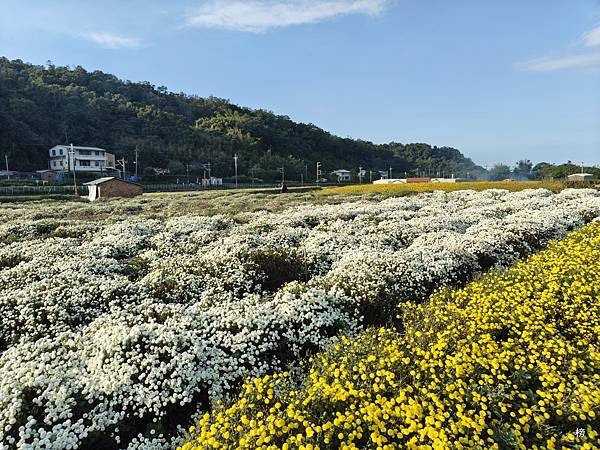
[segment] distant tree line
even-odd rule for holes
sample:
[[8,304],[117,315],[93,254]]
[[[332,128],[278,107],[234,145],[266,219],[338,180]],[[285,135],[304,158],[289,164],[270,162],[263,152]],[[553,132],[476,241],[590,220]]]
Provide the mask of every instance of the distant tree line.
[[205,98],[168,91],[164,86],[155,86],[147,82],[129,82],[100,71],[90,72],[79,66],[74,68],[56,66],[49,61],[45,66],[33,65],[17,60],[0,59],[0,156],[7,153],[13,170],[31,170],[47,168],[47,149],[57,144],[70,144],[101,147],[133,162],[136,147],[140,154],[140,168],[169,168],[172,174],[196,178],[206,173],[205,165],[210,162],[212,176],[231,177],[234,173],[234,155],[238,155],[238,174],[252,179],[279,180],[283,168],[287,180],[316,180],[316,162],[320,161],[324,175],[336,169],[349,169],[356,178],[359,166],[379,179],[378,171],[392,171],[392,176],[451,176],[484,178],[487,173],[455,148],[434,146],[422,143],[406,144],[396,143],[380,144],[335,136],[314,125],[293,122],[289,117],[238,106],[223,99],[212,97]]
[[502,180],[506,179],[527,180],[549,180],[553,179],[557,180],[566,178],[572,174],[583,172],[595,175],[596,178],[600,178],[600,167],[587,166],[577,165],[569,161],[563,164],[556,165],[551,163],[543,162],[534,165],[531,161],[526,159],[518,161],[513,167],[505,164],[494,164],[488,171],[489,180]]

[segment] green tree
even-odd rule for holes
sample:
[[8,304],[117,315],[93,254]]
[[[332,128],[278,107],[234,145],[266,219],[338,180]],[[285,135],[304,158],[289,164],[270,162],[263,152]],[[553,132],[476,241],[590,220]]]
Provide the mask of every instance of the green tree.
[[506,179],[511,177],[511,169],[508,165],[499,163],[501,164],[494,164],[489,171],[489,176],[490,180],[496,181]]
[[522,179],[530,179],[532,175],[533,164],[529,159],[524,159],[517,162],[513,170],[513,174],[515,178]]

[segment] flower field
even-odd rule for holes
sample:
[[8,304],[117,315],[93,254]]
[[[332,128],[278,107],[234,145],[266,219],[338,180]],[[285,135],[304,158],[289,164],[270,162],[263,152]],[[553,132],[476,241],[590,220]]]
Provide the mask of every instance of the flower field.
[[[458,318],[458,307],[446,316],[431,309],[436,303],[402,309],[404,316],[397,318],[399,304],[418,305],[441,286],[461,286],[492,267],[509,265],[600,216],[600,192],[590,189],[569,189],[556,193],[543,189],[514,192],[492,189],[484,191],[437,192],[378,200],[360,197],[334,204],[299,204],[273,212],[254,210],[246,212],[203,215],[192,209],[146,198],[94,204],[39,205],[28,207],[12,204],[0,208],[0,449],[72,448],[170,448],[179,435],[178,426],[188,424],[195,413],[210,410],[216,402],[238,394],[244,381],[287,370],[289,364],[327,348],[339,348],[322,356],[333,363],[346,354],[364,366],[359,376],[380,378],[372,389],[395,381],[368,371],[380,363],[382,372],[407,376],[384,356],[405,341],[391,331],[362,333],[371,325],[407,326],[431,315],[422,332],[422,351],[440,334],[446,337],[444,323]],[[400,360],[415,358],[432,363],[426,382],[446,383],[435,359],[451,346],[476,335],[447,335],[450,341],[431,346],[431,354],[418,354],[416,345]],[[251,432],[247,423],[235,423],[235,433],[221,423],[214,438],[229,444]],[[292,375],[275,378],[285,385],[279,405],[290,402]],[[465,381],[477,365],[467,358],[461,362]],[[593,406],[597,400],[591,384],[581,386]],[[582,328],[597,333],[597,321],[590,315]],[[525,362],[523,378],[513,382],[535,384]],[[564,354],[560,357],[579,370],[579,359]],[[461,332],[484,333],[474,325],[461,327]],[[512,324],[499,305],[497,319]],[[447,298],[448,307],[459,299],[459,290]],[[588,412],[565,408],[566,417]],[[386,342],[381,355],[367,352]],[[456,385],[457,392],[472,392],[471,386]],[[507,349],[505,357],[513,363],[519,359]],[[322,447],[324,434],[311,429]],[[597,355],[590,352],[589,363],[597,364]],[[475,352],[493,351],[482,344]],[[435,393],[431,405],[443,400]],[[245,387],[248,395],[261,395]],[[347,389],[334,383],[330,389]],[[327,411],[337,411],[335,401]],[[538,350],[546,358],[545,346]],[[315,391],[315,402],[323,406]],[[269,407],[261,415],[269,418]]]
[[564,182],[558,181],[494,181],[482,182],[478,181],[476,182],[459,182],[455,183],[443,182],[376,184],[367,184],[343,186],[328,189],[324,189],[321,193],[324,195],[358,195],[371,194],[394,195],[423,192],[443,191],[448,192],[463,190],[470,190],[481,191],[491,189],[502,189],[512,191],[519,191],[529,189],[546,189],[556,192],[563,190],[566,186]]
[[441,448],[596,448],[600,442],[600,302],[600,223],[594,223],[502,273],[493,272],[462,289],[445,289],[436,293],[424,304],[402,304],[403,333],[384,328],[368,331],[353,339],[344,338],[331,349],[310,359],[306,376],[283,372],[247,381],[236,402],[205,414],[191,430],[192,438],[179,449],[231,448],[300,449],[337,448]]

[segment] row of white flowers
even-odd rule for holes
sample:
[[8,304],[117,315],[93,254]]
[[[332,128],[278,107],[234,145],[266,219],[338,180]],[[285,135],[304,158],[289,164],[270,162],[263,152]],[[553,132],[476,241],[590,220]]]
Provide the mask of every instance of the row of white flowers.
[[79,332],[66,332],[13,346],[3,353],[0,364],[0,425],[0,440],[8,448],[103,448],[105,441],[131,440],[140,428],[149,437],[164,438],[164,420],[188,420],[195,406],[220,398],[234,386],[239,385],[246,376],[259,375],[270,370],[283,368],[282,363],[298,357],[331,341],[341,331],[353,333],[360,329],[358,313],[352,301],[341,296],[333,296],[297,283],[289,283],[270,300],[255,294],[248,294],[234,302],[223,299],[220,305],[206,307],[201,304],[165,304],[148,302],[114,311],[97,319]]
[[56,219],[20,220],[14,211],[0,227],[0,448],[96,448],[115,447],[166,448],[177,423],[185,422],[195,409],[232,392],[243,378],[282,368],[289,362],[331,342],[339,333],[356,334],[366,323],[382,321],[400,299],[422,299],[437,286],[462,282],[493,265],[506,265],[600,214],[600,194],[594,190],[567,190],[557,194],[542,190],[514,193],[494,190],[480,192],[464,191],[323,206],[301,206],[279,213],[258,213],[209,217],[196,216],[128,220],[124,214],[112,222]]

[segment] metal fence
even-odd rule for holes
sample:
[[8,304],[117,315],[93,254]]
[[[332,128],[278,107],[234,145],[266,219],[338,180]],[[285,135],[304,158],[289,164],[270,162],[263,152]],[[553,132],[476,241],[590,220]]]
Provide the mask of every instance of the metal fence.
[[[17,185],[13,186],[0,186],[0,196],[39,195],[54,195],[58,194],[67,195],[74,193],[74,187],[69,185],[52,185],[38,186]],[[204,186],[200,184],[186,183],[178,184],[160,184],[144,185],[144,192],[174,192],[197,191],[235,189],[236,185],[233,183],[224,183],[221,185],[216,185]],[[237,189],[254,189],[276,188],[280,186],[277,184],[264,184],[238,183]],[[79,185],[76,189],[80,195],[88,195],[88,187]]]
[[[68,195],[74,193],[74,186],[58,185],[37,186],[17,185],[15,186],[0,186],[0,196],[34,195],[48,195],[57,194]],[[77,190],[80,195],[87,195],[88,191],[86,186],[78,186]]]
[[190,183],[191,184],[183,183],[179,184],[160,184],[144,185],[144,192],[170,192],[193,191],[218,190],[231,189],[273,188],[276,188],[280,186],[279,184],[266,184],[238,183],[237,188],[235,183],[224,183],[220,185],[206,185]]

